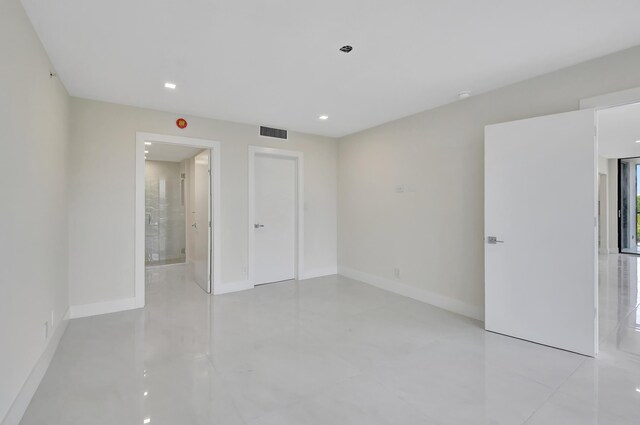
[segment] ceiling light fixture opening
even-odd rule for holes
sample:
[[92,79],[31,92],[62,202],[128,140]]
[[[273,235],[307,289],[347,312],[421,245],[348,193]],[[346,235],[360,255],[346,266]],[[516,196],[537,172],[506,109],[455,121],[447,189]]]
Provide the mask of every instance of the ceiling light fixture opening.
[[147,146],[153,144],[150,142],[145,142],[145,146],[146,144]]
[[459,93],[458,96],[459,99],[465,99],[470,97],[471,96],[471,92],[469,91],[463,91]]
[[350,53],[353,49],[353,47],[349,45],[343,45],[339,50],[344,53]]
[[176,89],[176,87],[177,87],[175,83],[167,82],[165,82],[164,87],[170,89]]
[[329,117],[326,115],[320,115],[318,118],[321,120],[327,120]]

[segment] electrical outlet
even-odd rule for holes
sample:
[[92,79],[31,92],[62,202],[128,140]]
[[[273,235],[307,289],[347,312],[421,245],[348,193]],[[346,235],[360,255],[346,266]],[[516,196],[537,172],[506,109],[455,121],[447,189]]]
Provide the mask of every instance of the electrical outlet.
[[394,277],[398,279],[400,278],[400,269],[398,268],[394,268],[393,273],[394,273]]

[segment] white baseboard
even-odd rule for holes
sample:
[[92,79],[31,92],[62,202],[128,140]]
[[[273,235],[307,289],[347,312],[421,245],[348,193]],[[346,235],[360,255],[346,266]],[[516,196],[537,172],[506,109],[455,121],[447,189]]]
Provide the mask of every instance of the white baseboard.
[[219,284],[220,285],[214,285],[213,295],[218,295],[228,293],[237,292],[254,288],[254,284],[247,280],[243,281],[239,281]]
[[70,307],[70,318],[74,319],[79,318],[98,315],[119,312],[139,308],[139,303],[136,305],[136,298],[126,298],[128,299],[123,299],[104,302],[93,303],[89,304],[75,305]]
[[345,267],[339,267],[338,271],[340,275],[367,283],[378,288],[430,304],[443,309],[475,319],[482,321],[484,320],[484,313],[483,309],[449,297],[438,294],[400,282],[372,275]]
[[[214,285],[213,295],[219,295],[229,293],[242,291],[255,288],[254,284],[248,280],[224,283],[218,285]],[[304,271],[299,279],[301,280],[337,274],[337,266],[318,269],[313,269],[308,271]]]
[[55,353],[69,322],[70,309],[68,309],[58,325],[54,330],[42,353],[22,387],[1,423],[3,425],[18,425],[46,372]]
[[300,274],[299,280],[303,280],[308,279],[320,277],[324,276],[335,275],[339,272],[337,266],[329,266],[331,267],[320,268],[308,270],[304,270],[304,272]]

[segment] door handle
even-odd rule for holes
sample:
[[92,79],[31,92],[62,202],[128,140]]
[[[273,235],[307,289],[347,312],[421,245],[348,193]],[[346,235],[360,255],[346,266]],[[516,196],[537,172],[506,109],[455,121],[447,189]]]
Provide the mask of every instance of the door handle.
[[490,244],[504,243],[504,241],[496,239],[498,238],[494,236],[488,236],[487,239],[487,243]]
[[254,228],[257,229],[262,228],[265,226],[262,224],[256,223],[255,225],[254,223]]

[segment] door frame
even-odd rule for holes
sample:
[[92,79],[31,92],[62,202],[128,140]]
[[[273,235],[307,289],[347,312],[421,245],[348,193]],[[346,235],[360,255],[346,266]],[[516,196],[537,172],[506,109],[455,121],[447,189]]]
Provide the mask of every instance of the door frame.
[[[634,87],[629,89],[608,93],[588,98],[580,99],[580,109],[586,109],[593,108],[596,113],[596,142],[598,142],[598,133],[597,129],[598,123],[598,112],[602,110],[628,105],[640,103],[640,87]],[[615,178],[618,183],[617,194],[618,198],[617,205],[617,216],[620,211],[621,200],[620,197],[620,159],[626,158],[617,158],[617,162],[618,166],[617,175],[608,178]],[[621,221],[618,215],[616,227],[618,231],[617,238],[617,253],[622,255],[621,248]],[[630,255],[636,255],[638,254],[624,253]],[[608,191],[608,197],[612,193]],[[609,227],[606,233],[609,234]],[[612,250],[611,245],[608,250]],[[606,226],[609,226],[608,221]]]
[[[598,200],[597,198],[598,206],[598,254],[609,254],[609,202],[608,204],[609,196],[608,192],[609,186],[608,173],[600,173],[598,170]],[[600,198],[601,192],[601,188],[603,188],[604,203],[602,203]]]
[[295,269],[295,279],[299,279],[303,275],[304,265],[304,157],[302,152],[297,151],[255,146],[248,146],[248,220],[247,224],[248,238],[248,281],[251,286],[255,286],[255,235],[253,226],[255,222],[255,159],[258,155],[292,159],[296,161],[296,223],[295,227],[296,231],[296,258],[294,259]]
[[135,266],[134,289],[135,305],[137,309],[145,306],[145,189],[145,142],[169,144],[206,149],[210,150],[213,157],[210,161],[212,171],[210,175],[210,186],[212,193],[211,201],[213,206],[210,210],[212,224],[210,230],[211,249],[213,253],[210,263],[213,270],[210,279],[211,291],[212,295],[215,287],[221,283],[221,237],[220,233],[221,225],[220,219],[221,215],[220,173],[221,155],[220,142],[203,139],[142,132],[136,132],[135,159],[135,209],[134,214],[135,239],[134,260]]

